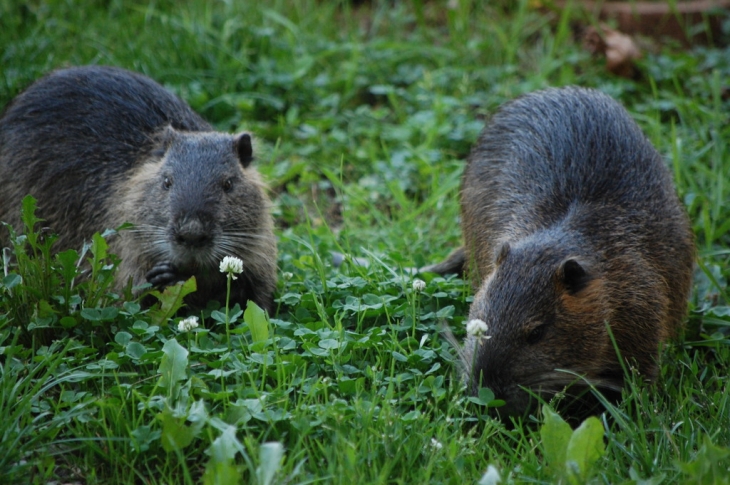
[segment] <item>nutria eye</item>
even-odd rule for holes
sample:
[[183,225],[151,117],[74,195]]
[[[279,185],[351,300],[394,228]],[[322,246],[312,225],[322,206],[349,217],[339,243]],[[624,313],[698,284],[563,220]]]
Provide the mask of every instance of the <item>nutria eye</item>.
[[228,179],[224,182],[223,186],[223,190],[226,192],[230,192],[233,188],[233,181],[232,179]]
[[530,331],[527,335],[526,340],[529,345],[533,345],[537,343],[544,338],[548,325],[546,324],[541,324]]
[[170,178],[169,177],[165,177],[163,181],[162,186],[164,190],[168,190],[171,188],[172,184],[172,182]]

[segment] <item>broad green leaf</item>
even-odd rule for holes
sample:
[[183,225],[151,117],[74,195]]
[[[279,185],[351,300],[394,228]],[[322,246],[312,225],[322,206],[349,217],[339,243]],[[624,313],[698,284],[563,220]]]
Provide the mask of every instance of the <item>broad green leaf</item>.
[[83,318],[90,321],[101,321],[102,317],[100,311],[94,308],[83,308],[80,313]]
[[272,484],[276,472],[280,469],[282,460],[284,455],[284,446],[279,442],[269,442],[261,445],[259,453],[259,459],[260,463],[256,471],[259,485],[268,485]]
[[217,322],[225,324],[227,318],[225,313],[219,310],[213,310],[211,313],[211,318]]
[[230,462],[215,462],[211,459],[206,467],[203,477],[203,485],[238,485],[243,483],[242,473],[234,463]]
[[162,293],[155,291],[149,292],[160,301],[160,307],[149,312],[154,323],[160,325],[165,324],[184,304],[184,297],[197,290],[196,278],[193,276],[184,282],[166,287]]
[[561,417],[548,406],[544,404],[542,411],[544,422],[540,429],[540,434],[543,447],[543,452],[549,468],[551,470],[554,477],[561,475],[565,465],[567,449],[572,435],[572,429]]
[[161,420],[162,426],[161,440],[164,451],[170,452],[183,449],[191,443],[195,436],[194,430],[184,424],[185,418],[174,416],[172,412],[169,408],[165,407],[163,411],[157,415],[157,419]]
[[211,458],[211,462],[216,463],[227,463],[233,460],[238,452],[245,453],[242,445],[236,436],[236,426],[226,426],[219,436],[216,438],[206,452]]
[[686,475],[681,483],[696,485],[726,485],[730,484],[730,448],[725,448],[714,445],[708,436],[705,436],[703,444],[692,462],[679,464],[679,469]]
[[118,316],[119,312],[118,308],[114,307],[105,307],[100,309],[101,319],[104,321],[109,321],[114,320]]
[[126,313],[130,315],[134,315],[140,312],[141,308],[141,306],[139,303],[131,301],[127,301],[125,302],[124,302],[122,307]]
[[566,450],[566,466],[568,470],[569,478],[575,483],[584,483],[588,479],[590,470],[597,460],[601,458],[605,452],[605,445],[603,440],[604,434],[604,429],[602,424],[598,418],[594,417],[590,417],[583,422],[572,434]]
[[151,443],[155,440],[159,439],[161,435],[161,430],[152,430],[151,426],[146,425],[142,425],[131,432],[131,444],[134,450],[138,452],[145,451],[149,449]]
[[2,279],[2,284],[5,288],[10,289],[18,285],[22,282],[22,278],[19,274],[11,273],[6,276]]
[[413,410],[406,413],[402,416],[401,415],[401,420],[407,422],[414,421],[420,418],[421,417],[421,413],[417,410]]
[[162,348],[164,354],[158,371],[161,373],[160,386],[170,391],[177,382],[186,378],[188,362],[188,351],[183,347],[173,338],[167,341]]
[[339,348],[340,344],[337,340],[333,339],[323,339],[318,342],[318,346],[324,349],[331,350],[335,350]]
[[263,342],[269,338],[269,334],[268,321],[265,312],[257,304],[250,300],[247,303],[247,307],[244,313],[244,321],[248,326],[251,332],[252,338],[254,343]]
[[478,392],[478,396],[480,401],[486,405],[493,401],[495,397],[495,396],[492,390],[486,387],[481,387]]
[[126,346],[132,339],[132,335],[129,333],[124,331],[120,331],[115,335],[114,339],[116,343],[122,346]]
[[126,346],[125,350],[126,354],[135,359],[139,359],[143,357],[146,352],[145,346],[138,342],[129,342]]
[[400,362],[406,362],[408,361],[407,357],[399,352],[395,351],[392,351],[391,353],[394,359]]
[[79,324],[75,317],[69,316],[67,316],[60,319],[59,322],[62,327],[66,329],[72,328]]
[[195,401],[191,406],[188,412],[188,420],[192,423],[195,430],[198,431],[202,428],[204,424],[208,422],[209,416],[203,400]]
[[94,233],[92,237],[91,251],[94,257],[94,263],[97,263],[106,258],[108,254],[108,245],[104,238],[98,233]]

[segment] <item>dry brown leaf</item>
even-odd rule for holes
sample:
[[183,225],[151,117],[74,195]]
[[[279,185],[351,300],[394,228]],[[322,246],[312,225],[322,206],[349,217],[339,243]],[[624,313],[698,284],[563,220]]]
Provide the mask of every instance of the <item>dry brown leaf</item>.
[[642,54],[632,37],[602,24],[597,28],[592,26],[586,29],[583,42],[585,47],[594,55],[604,55],[606,59],[606,67],[608,71],[620,76],[630,78],[634,77],[635,71],[635,61],[640,58]]

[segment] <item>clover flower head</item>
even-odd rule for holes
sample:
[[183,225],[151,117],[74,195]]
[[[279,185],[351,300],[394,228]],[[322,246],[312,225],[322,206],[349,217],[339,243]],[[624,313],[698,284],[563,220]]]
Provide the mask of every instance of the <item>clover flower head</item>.
[[240,274],[243,270],[243,261],[237,257],[229,256],[225,256],[220,264],[220,271],[223,273],[228,273],[234,281],[237,277],[233,274]]
[[443,448],[443,444],[434,438],[431,438],[431,442],[430,443],[431,447],[437,450],[439,450]]
[[487,339],[492,337],[486,335],[488,328],[487,324],[483,320],[479,319],[473,319],[468,321],[466,325],[466,330],[468,335],[476,337],[481,337]]
[[412,288],[415,292],[419,292],[423,291],[426,287],[426,282],[420,279],[414,279],[412,283]]
[[487,470],[484,474],[481,479],[478,483],[478,485],[494,485],[502,481],[499,471],[495,466],[490,464]]
[[183,332],[188,332],[199,326],[199,320],[197,316],[191,316],[181,320],[178,324],[178,331]]

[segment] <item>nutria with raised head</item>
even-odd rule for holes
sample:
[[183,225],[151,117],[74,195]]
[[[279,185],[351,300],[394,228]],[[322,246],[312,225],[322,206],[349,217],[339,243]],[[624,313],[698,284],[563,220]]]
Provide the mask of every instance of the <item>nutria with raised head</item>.
[[[93,233],[129,222],[135,227],[110,240],[110,250],[122,258],[117,278],[120,287],[131,278],[135,286],[148,281],[159,287],[196,275],[198,290],[185,301],[199,307],[211,299],[225,300],[227,278],[219,272],[219,263],[225,255],[241,258],[244,270],[232,284],[232,300],[244,304],[249,298],[270,311],[276,282],[276,245],[268,201],[260,176],[250,164],[253,157],[250,134],[231,135],[217,132],[177,96],[145,76],[114,67],[86,66],[55,71],[31,85],[5,108],[0,124],[0,219],[20,229],[20,202],[27,193],[38,199],[39,214],[54,233],[59,233],[56,248],[79,248]],[[8,233],[0,228],[0,244],[8,245]]]
[[572,383],[569,393],[586,389],[587,382],[608,393],[621,391],[625,375],[610,335],[624,360],[650,381],[656,377],[659,344],[677,334],[685,317],[695,251],[687,214],[676,194],[670,173],[655,149],[620,104],[596,90],[567,88],[536,92],[507,103],[490,120],[469,157],[462,182],[461,207],[464,247],[454,252],[444,263],[421,269],[443,273],[466,271],[476,292],[468,317],[486,322],[488,338],[469,337],[461,353],[471,394],[484,385],[507,403],[499,414],[522,414],[534,404],[529,392],[548,399]]

